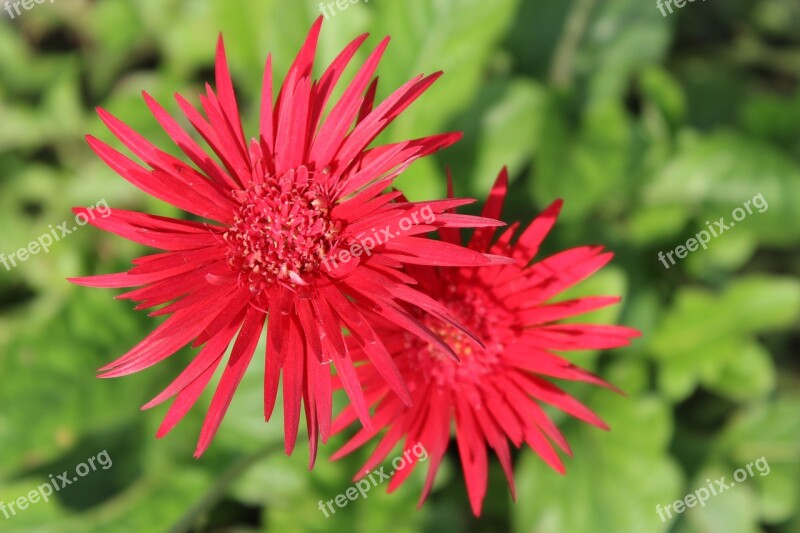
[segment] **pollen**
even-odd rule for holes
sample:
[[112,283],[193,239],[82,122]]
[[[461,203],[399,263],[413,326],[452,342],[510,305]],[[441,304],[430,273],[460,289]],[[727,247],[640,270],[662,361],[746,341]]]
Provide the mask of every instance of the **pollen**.
[[240,283],[248,285],[252,292],[260,292],[277,282],[282,282],[288,285],[305,285],[308,277],[313,276],[319,271],[321,263],[336,245],[341,228],[330,218],[330,203],[326,195],[310,177],[308,169],[302,166],[279,176],[267,176],[262,180],[254,181],[247,190],[234,191],[233,196],[240,206],[233,223],[223,237],[230,247],[228,254],[228,265],[240,273]]
[[[452,286],[447,289],[443,302],[457,319],[482,341],[483,347],[463,331],[450,324],[446,324],[429,315],[419,317],[427,327],[446,342],[458,357],[460,361],[455,361],[438,346],[426,343],[410,333],[405,333],[405,346],[408,353],[415,353],[415,357],[404,358],[414,371],[424,376],[424,382],[432,381],[439,387],[461,390],[465,394],[474,389],[473,385],[479,385],[484,377],[495,372],[501,364],[501,356],[505,344],[500,340],[508,338],[507,330],[512,328],[511,317],[506,316],[502,307],[485,301],[491,296],[478,288],[462,289]],[[475,402],[482,401],[476,397]]]

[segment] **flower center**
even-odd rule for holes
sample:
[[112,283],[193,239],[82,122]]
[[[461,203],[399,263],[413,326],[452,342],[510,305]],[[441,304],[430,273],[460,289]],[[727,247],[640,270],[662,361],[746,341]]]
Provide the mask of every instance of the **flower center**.
[[233,223],[223,237],[229,245],[228,262],[232,268],[241,272],[240,283],[249,285],[251,291],[259,292],[278,281],[294,284],[305,284],[305,277],[318,271],[321,262],[336,244],[340,228],[329,216],[329,200],[309,177],[308,170],[303,166],[277,177],[268,175],[262,181],[254,182],[248,189],[234,192],[234,197],[241,205]]
[[425,383],[433,379],[437,386],[453,389],[480,383],[483,377],[494,372],[500,364],[500,359],[511,324],[502,307],[492,303],[481,291],[469,290],[459,294],[459,289],[452,285],[448,289],[444,302],[458,320],[480,338],[486,347],[482,347],[460,330],[427,315],[422,320],[433,332],[441,337],[453,350],[459,358],[459,362],[455,361],[437,346],[425,343],[409,333],[405,333],[406,349],[410,356],[402,359],[413,373],[421,377]]

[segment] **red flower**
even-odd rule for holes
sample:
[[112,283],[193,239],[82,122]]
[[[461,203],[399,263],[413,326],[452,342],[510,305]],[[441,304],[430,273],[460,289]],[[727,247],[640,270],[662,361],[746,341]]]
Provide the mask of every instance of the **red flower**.
[[[89,218],[99,228],[165,252],[134,259],[135,267],[127,272],[70,280],[82,285],[107,288],[140,287],[120,296],[140,303],[137,310],[162,306],[151,314],[171,316],[126,355],[101,369],[101,377],[116,377],[138,372],[167,358],[188,344],[203,349],[165,391],[144,407],[149,408],[176,396],[156,436],[166,435],[196,402],[233,342],[232,349],[203,426],[195,455],[200,456],[209,446],[250,361],[269,315],[264,396],[265,419],[272,415],[282,370],[286,453],[292,452],[298,432],[301,398],[309,431],[311,466],[315,458],[318,435],[325,443],[331,428],[331,369],[334,365],[363,423],[370,425],[366,404],[341,330],[345,326],[390,388],[407,404],[411,399],[396,366],[363,312],[368,308],[390,318],[427,341],[442,343],[400,304],[413,303],[457,326],[447,309],[407,287],[409,280],[399,269],[405,264],[484,265],[501,260],[465,248],[416,236],[447,226],[497,226],[498,222],[443,213],[470,200],[412,203],[397,201],[399,193],[384,193],[395,177],[417,159],[454,143],[461,135],[451,133],[367,149],[374,139],[441,75],[413,78],[373,109],[377,79],[372,78],[389,38],[382,40],[339,99],[321,119],[341,74],[367,36],[357,38],[341,52],[318,81],[311,76],[322,19],[317,19],[273,103],[271,57],[266,60],[258,138],[246,142],[221,37],[216,56],[216,93],[208,86],[200,98],[205,117],[180,96],[175,96],[185,115],[222,164],[208,154],[145,92],[144,99],[160,125],[197,168],[164,153],[106,111],[98,110],[102,121],[129,150],[150,167],[145,168],[90,135],[89,145],[111,168],[138,188],[208,222],[186,221],[114,209],[107,218]],[[410,215],[416,224],[403,223]]]
[[[357,370],[368,399],[377,406],[373,420],[375,430],[388,429],[357,477],[378,466],[405,435],[404,450],[421,442],[431,459],[420,505],[425,501],[449,443],[451,420],[455,420],[456,438],[473,513],[479,516],[487,482],[487,445],[496,452],[514,495],[513,470],[508,440],[517,448],[526,443],[549,465],[563,474],[564,468],[552,442],[570,455],[568,443],[539,404],[550,404],[585,422],[608,429],[596,415],[547,379],[552,378],[587,382],[613,388],[605,382],[552,352],[557,351],[607,349],[627,345],[639,332],[622,326],[555,323],[560,320],[619,302],[619,297],[595,297],[548,303],[553,297],[596,272],[613,257],[597,245],[570,249],[529,265],[555,221],[562,203],[558,200],[541,214],[510,244],[518,226],[510,226],[492,246],[494,228],[476,230],[469,244],[470,249],[512,256],[515,264],[477,269],[408,268],[429,298],[442,302],[485,343],[484,348],[450,325],[429,317],[419,318],[445,338],[462,361],[456,362],[445,356],[437,347],[425,344],[386,320],[376,330],[392,353],[411,392],[414,407],[407,407],[391,393],[372,364],[362,364]],[[504,169],[495,184],[482,215],[498,218],[507,190],[507,174]],[[332,457],[336,460],[365,444],[376,433],[363,428]],[[387,489],[391,492],[404,482],[420,459],[411,457],[412,465],[396,472]],[[336,433],[354,421],[354,410],[348,407],[333,424]],[[459,230],[441,229],[439,234],[452,245],[462,241]],[[365,354],[354,348],[358,359],[366,360]]]

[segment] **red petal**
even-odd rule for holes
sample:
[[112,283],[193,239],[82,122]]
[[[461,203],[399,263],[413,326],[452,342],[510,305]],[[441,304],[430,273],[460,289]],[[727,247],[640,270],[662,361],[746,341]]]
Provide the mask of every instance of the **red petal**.
[[368,34],[362,34],[346,46],[343,50],[333,61],[328,67],[314,88],[314,95],[309,130],[312,133],[317,130],[321,116],[327,104],[333,90],[345,69],[356,53],[368,36]]
[[243,131],[239,112],[228,66],[222,34],[220,34],[218,40],[215,62],[215,75],[217,92],[219,93],[219,101],[227,122],[234,130],[242,146],[247,145]]
[[297,322],[292,316],[288,322],[286,353],[283,368],[283,390],[285,449],[286,455],[291,455],[297,439],[300,415],[301,399],[303,392],[303,376],[306,356],[303,339]]
[[280,370],[285,362],[284,344],[288,335],[290,318],[292,311],[291,295],[285,287],[279,284],[270,295],[269,304],[269,319],[267,337],[266,362],[264,397],[264,412],[265,420],[269,421],[273,412],[277,394]]
[[521,323],[528,325],[538,325],[553,322],[599,309],[620,302],[621,298],[617,297],[583,297],[585,298],[574,299],[522,310],[517,313],[518,318]]
[[502,257],[483,254],[455,245],[444,242],[421,238],[410,237],[393,240],[385,244],[386,255],[399,260],[405,263],[435,266],[485,266],[495,264],[507,264],[512,260]]
[[81,216],[92,225],[99,228],[116,234],[134,242],[170,251],[179,251],[195,249],[220,244],[222,240],[222,232],[224,228],[210,225],[202,232],[188,226],[184,227],[190,231],[182,229],[176,231],[172,228],[181,226],[182,221],[161,217],[156,217],[146,214],[115,209],[102,216],[97,216],[93,210],[86,208],[73,208],[73,213]]
[[267,165],[270,171],[274,171],[274,149],[275,141],[274,120],[273,95],[272,57],[270,53],[267,58],[263,75],[260,114],[260,136],[263,152],[267,159]]
[[219,205],[202,195],[183,181],[179,180],[167,173],[159,170],[148,171],[106,144],[91,136],[86,136],[87,142],[95,153],[115,172],[135,186],[150,195],[195,215],[223,222],[229,221],[234,212],[222,209]]
[[156,119],[165,131],[175,143],[190,159],[196,165],[208,176],[219,185],[220,192],[237,187],[237,185],[233,180],[195,141],[184,129],[180,127],[175,119],[169,115],[148,93],[143,92],[144,99]]
[[539,215],[534,220],[524,231],[515,245],[513,254],[513,258],[527,263],[535,257],[542,242],[554,225],[563,204],[562,200],[558,200],[554,202]]
[[[206,374],[211,367],[211,375],[217,367],[244,317],[244,312],[234,319],[230,321],[214,336],[210,340],[178,377],[162,392],[142,407],[143,410],[150,409],[160,404],[184,390],[197,380]],[[170,428],[175,424],[168,424]]]
[[455,403],[455,411],[457,442],[472,511],[476,516],[480,516],[483,499],[485,495],[488,481],[488,471],[486,450],[482,435],[474,420],[470,406],[462,399],[457,399]]
[[349,128],[354,121],[361,102],[360,94],[365,90],[370,82],[389,41],[388,37],[383,39],[364,64],[348,87],[339,101],[334,107],[321,127],[314,141],[309,158],[310,162],[317,168],[323,168],[329,164],[338,150],[342,139]]
[[[507,167],[504,166],[497,178],[488,198],[481,216],[492,219],[500,219],[503,203],[508,190],[508,174]],[[468,246],[472,249],[480,251],[488,251],[494,233],[494,229],[478,229],[474,233]]]
[[241,380],[251,360],[263,328],[265,317],[264,313],[251,306],[248,311],[243,324],[214,395],[201,431],[197,447],[194,455],[197,459],[202,455],[211,443],[231,402],[233,395]]

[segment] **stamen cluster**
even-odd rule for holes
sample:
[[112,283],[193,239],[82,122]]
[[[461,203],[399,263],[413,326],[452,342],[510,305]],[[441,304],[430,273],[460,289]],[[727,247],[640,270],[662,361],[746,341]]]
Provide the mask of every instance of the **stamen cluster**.
[[302,166],[279,177],[269,176],[263,180],[252,183],[248,189],[234,192],[234,198],[241,206],[231,226],[223,237],[230,246],[228,262],[231,267],[241,272],[240,283],[247,284],[252,292],[260,292],[278,280],[293,284],[305,284],[303,277],[315,273],[323,260],[335,246],[340,229],[330,217],[329,201],[310,178],[307,168]]

